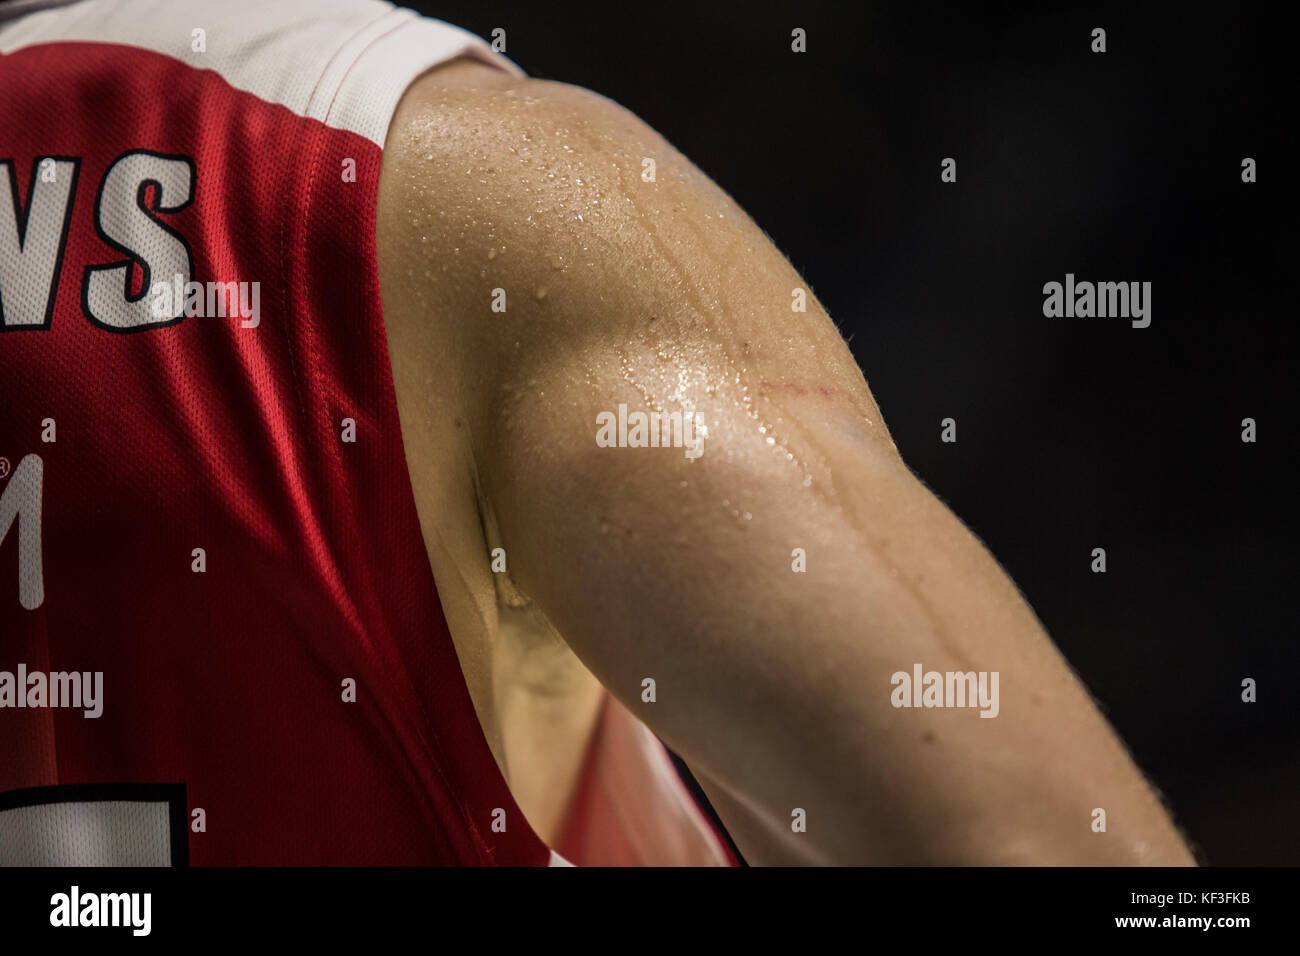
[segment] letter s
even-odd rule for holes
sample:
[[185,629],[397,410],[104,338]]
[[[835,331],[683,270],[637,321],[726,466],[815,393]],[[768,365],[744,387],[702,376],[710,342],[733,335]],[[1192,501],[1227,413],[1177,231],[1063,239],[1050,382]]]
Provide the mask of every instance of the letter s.
[[[193,276],[193,256],[183,236],[158,218],[157,213],[178,213],[193,201],[196,172],[194,161],[190,157],[165,155],[137,149],[117,157],[105,175],[95,202],[95,228],[103,240],[129,258],[111,264],[86,267],[83,285],[82,308],[89,321],[111,331],[128,332],[171,325],[181,321],[183,302],[173,303],[172,315],[155,316],[148,293],[155,281],[171,283],[178,273],[186,283]],[[144,273],[140,294],[131,295],[131,276],[133,263]],[[154,186],[154,208],[146,206],[146,189]],[[149,250],[148,259],[140,250]]]

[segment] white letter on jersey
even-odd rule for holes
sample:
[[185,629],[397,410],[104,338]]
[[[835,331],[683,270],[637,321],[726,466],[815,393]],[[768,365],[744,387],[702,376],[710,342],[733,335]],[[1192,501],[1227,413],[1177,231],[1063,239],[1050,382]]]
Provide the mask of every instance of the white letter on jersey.
[[[0,161],[0,227],[0,327],[5,329],[48,328],[52,317],[58,278],[58,268],[65,247],[79,160],[46,158],[34,166],[25,215],[18,203],[19,192],[13,160]],[[54,174],[36,176],[38,165]]]
[[41,457],[30,453],[20,461],[0,496],[0,545],[17,519],[18,524],[19,578],[19,601],[23,608],[30,610],[40,607],[44,599],[42,554],[41,549],[41,524],[43,465]]
[[[195,168],[192,159],[137,150],[120,155],[106,174],[96,201],[95,220],[100,237],[130,258],[113,264],[86,267],[82,305],[90,321],[109,330],[132,331],[175,324],[183,317],[180,303],[172,303],[172,316],[155,317],[150,292],[155,275],[169,281],[180,274],[183,284],[191,279],[193,271],[191,251],[182,236],[155,216],[155,212],[174,213],[186,208],[193,199]],[[131,296],[131,268],[133,263],[144,272],[139,295]],[[145,206],[147,186],[154,187],[154,208]]]

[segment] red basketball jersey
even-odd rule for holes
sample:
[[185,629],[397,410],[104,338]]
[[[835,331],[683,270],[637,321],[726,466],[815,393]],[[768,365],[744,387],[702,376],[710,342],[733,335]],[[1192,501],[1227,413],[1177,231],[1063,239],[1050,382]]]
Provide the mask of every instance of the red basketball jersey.
[[[192,3],[175,0],[84,0],[0,6],[0,185],[0,863],[147,864],[542,864],[561,861],[535,834],[514,802],[480,730],[437,597],[414,506],[390,372],[375,261],[376,196],[383,141],[399,97],[414,78],[442,62],[465,55],[519,74],[512,63],[466,32],[375,0]],[[661,744],[609,700],[576,797],[571,853],[596,862],[729,862],[728,853],[673,774]],[[636,800],[655,805],[659,828],[636,826]]]

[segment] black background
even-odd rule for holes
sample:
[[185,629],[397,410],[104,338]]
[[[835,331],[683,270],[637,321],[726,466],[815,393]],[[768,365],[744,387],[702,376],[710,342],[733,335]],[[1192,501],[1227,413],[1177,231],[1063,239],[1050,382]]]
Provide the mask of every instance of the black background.
[[[1206,863],[1300,864],[1300,728],[1291,577],[1294,324],[1281,242],[1289,157],[1280,145],[1295,112],[1281,73],[1292,60],[1281,25],[1266,12],[1182,4],[1171,12],[1091,5],[959,7],[841,3],[499,3],[464,0],[410,5],[484,36],[505,28],[508,55],[533,76],[590,87],[638,113],[734,196],[799,270],[851,344],[904,457],[917,474],[978,534],[1005,567],[1155,783]],[[1082,281],[1152,281],[1152,326],[1134,330],[1125,319],[1049,319],[1042,316],[1043,284],[1071,272]],[[942,158],[957,159],[958,183],[939,181]],[[940,420],[956,419],[958,443],[940,443]],[[1106,548],[1108,573],[1090,573],[1092,548]],[[1092,28],[1106,28],[1108,53],[1090,52]],[[1241,160],[1257,159],[1259,182],[1241,183]],[[808,53],[790,52],[792,28],[807,30]],[[1258,422],[1258,444],[1240,442],[1244,417]],[[1257,704],[1239,699],[1245,676],[1259,682]]]

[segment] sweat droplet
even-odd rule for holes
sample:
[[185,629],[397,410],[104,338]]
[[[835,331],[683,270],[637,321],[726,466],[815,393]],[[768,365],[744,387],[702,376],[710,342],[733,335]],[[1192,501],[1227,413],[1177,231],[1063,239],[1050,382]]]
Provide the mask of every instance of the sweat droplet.
[[534,298],[540,302],[547,296],[548,291],[545,286],[539,286],[534,292]]

